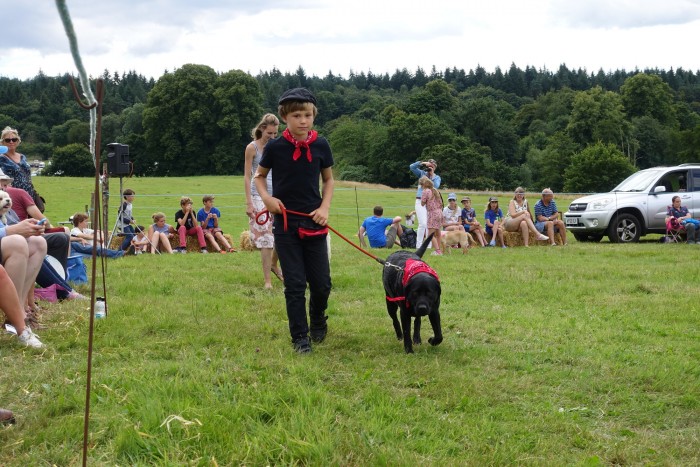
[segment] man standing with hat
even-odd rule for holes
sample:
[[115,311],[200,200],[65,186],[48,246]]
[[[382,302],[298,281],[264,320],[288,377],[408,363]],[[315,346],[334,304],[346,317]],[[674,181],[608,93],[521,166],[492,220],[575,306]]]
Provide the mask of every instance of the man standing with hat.
[[[435,173],[437,166],[437,162],[432,158],[427,161],[418,161],[411,164],[409,168],[414,175],[419,179],[424,176],[428,177],[432,182],[435,189],[439,189],[441,182],[441,177]],[[418,225],[416,245],[420,246],[425,238],[427,227],[427,211],[426,207],[421,205],[422,186],[418,185],[416,195],[415,210],[418,221]]]

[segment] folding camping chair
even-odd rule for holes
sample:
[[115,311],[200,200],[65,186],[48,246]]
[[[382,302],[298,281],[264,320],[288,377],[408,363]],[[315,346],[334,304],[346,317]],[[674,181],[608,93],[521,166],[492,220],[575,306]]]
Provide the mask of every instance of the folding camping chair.
[[666,224],[666,243],[679,243],[683,241],[682,235],[685,233],[685,227],[675,218],[671,218]]

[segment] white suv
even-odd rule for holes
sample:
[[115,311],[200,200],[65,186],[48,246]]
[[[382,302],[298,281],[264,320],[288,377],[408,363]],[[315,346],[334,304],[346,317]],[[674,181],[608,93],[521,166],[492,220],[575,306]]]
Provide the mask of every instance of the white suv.
[[569,209],[563,216],[567,227],[578,241],[600,241],[605,234],[614,243],[624,243],[637,242],[641,236],[652,233],[665,234],[665,217],[673,196],[677,195],[681,197],[681,204],[687,207],[692,216],[697,218],[695,212],[700,210],[700,164],[684,164],[674,167],[658,167],[638,171],[623,181],[609,193],[591,195],[576,199],[570,204]]

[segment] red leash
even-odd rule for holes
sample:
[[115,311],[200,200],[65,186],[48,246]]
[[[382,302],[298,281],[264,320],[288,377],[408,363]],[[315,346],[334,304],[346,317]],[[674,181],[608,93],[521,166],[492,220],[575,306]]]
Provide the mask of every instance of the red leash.
[[[326,227],[328,228],[349,244],[371,258],[383,265],[385,264],[385,261],[356,245],[334,228],[327,224]],[[280,206],[282,212],[284,228],[285,233],[288,229],[287,218],[287,213],[304,217],[311,218],[310,214],[288,210]],[[258,225],[264,225],[270,218],[270,214],[268,210],[264,210],[257,214],[255,220]]]

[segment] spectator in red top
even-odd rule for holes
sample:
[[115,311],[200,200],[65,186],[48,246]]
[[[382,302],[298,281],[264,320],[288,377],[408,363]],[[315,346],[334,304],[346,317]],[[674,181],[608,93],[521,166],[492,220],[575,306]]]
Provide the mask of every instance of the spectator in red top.
[[[20,221],[30,218],[40,220],[45,217],[36,205],[32,197],[25,190],[10,186],[13,180],[0,170],[0,187],[9,194],[13,204],[12,208]],[[45,226],[44,233],[62,232],[66,232],[65,227],[51,227],[47,219]]]

